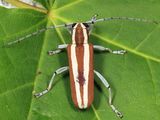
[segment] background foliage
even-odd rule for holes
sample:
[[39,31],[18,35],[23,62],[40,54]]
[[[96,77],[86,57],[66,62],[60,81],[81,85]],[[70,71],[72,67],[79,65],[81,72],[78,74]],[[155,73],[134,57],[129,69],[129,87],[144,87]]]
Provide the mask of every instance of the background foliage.
[[[95,78],[95,97],[93,105],[90,109],[82,111],[75,108],[71,99],[69,80],[68,73],[57,77],[52,91],[39,99],[35,99],[32,94],[33,92],[37,92],[44,89],[50,79],[53,72],[60,67],[68,65],[66,52],[53,56],[49,56],[45,53],[49,50],[56,49],[57,45],[71,42],[71,38],[66,29],[62,28],[60,29],[50,30],[36,36],[32,37],[21,43],[8,48],[0,48],[0,120],[75,120],[116,120],[118,119],[109,107],[107,103],[108,95],[107,91],[101,83],[98,78]],[[124,115],[124,120],[160,120],[160,64],[160,40],[159,36],[160,32],[160,26],[158,25],[137,22],[119,21],[111,21],[109,22],[97,23],[94,27],[92,34],[90,38],[90,42],[114,49],[125,49],[129,52],[123,56],[108,54],[102,53],[104,54],[95,53],[95,69],[102,73],[108,80],[114,92],[114,103]],[[54,24],[55,25],[63,23],[85,21],[90,19],[92,15],[98,13],[100,18],[102,17],[119,16],[136,17],[156,20],[160,20],[159,10],[160,12],[160,0],[76,0],[48,0],[36,0],[39,2],[49,11],[47,14],[30,9],[25,9],[21,8],[11,9],[0,8],[0,44],[7,43],[36,30],[40,28]]]

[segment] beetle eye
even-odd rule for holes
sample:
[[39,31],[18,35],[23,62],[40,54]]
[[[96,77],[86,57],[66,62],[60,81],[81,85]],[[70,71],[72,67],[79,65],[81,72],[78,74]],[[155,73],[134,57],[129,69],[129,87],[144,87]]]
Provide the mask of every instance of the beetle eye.
[[83,23],[83,25],[87,28],[89,28],[89,25],[87,23]]
[[72,26],[72,28],[77,24],[75,23],[73,23]]

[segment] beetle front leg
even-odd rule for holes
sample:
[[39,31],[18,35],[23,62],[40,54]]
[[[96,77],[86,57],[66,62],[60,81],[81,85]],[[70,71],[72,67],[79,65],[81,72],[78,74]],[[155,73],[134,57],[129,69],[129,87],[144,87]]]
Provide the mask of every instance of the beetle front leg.
[[70,68],[67,66],[63,67],[62,67],[58,69],[54,72],[50,81],[47,88],[41,92],[34,94],[35,97],[38,98],[47,93],[51,90],[54,78],[55,78],[55,76],[60,74],[68,70]]
[[118,117],[122,118],[123,117],[122,113],[118,111],[114,105],[112,103],[112,94],[110,86],[106,79],[98,72],[95,70],[94,71],[94,72],[98,77],[104,85],[108,90],[109,94],[109,104],[113,111],[114,112],[115,112]]
[[128,51],[124,50],[111,50],[110,48],[106,48],[102,46],[98,45],[94,45],[94,47],[93,45],[94,49],[99,51],[112,53],[113,54],[122,55],[126,53]]
[[53,50],[49,51],[48,50],[48,55],[53,55],[57,54],[61,52],[65,49],[67,48],[68,44],[61,44],[63,45],[58,45],[58,49],[51,51]]

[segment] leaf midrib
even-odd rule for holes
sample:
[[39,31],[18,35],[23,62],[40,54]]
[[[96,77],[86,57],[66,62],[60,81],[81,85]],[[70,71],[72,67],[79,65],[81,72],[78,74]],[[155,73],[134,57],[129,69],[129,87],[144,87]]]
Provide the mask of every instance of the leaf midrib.
[[[44,40],[43,39],[42,48],[40,54],[39,60],[36,71],[39,69],[41,62],[41,61],[43,57],[42,58],[43,51],[45,47],[45,42],[46,44],[47,40],[45,40],[46,37],[47,39],[47,34],[46,36],[47,30],[44,35]],[[28,120],[30,119],[32,104],[33,106],[32,102],[33,104],[33,99],[35,98],[32,97],[29,109],[27,116],[27,120]],[[59,30],[57,31],[58,35],[62,41],[63,42],[64,41],[65,42],[63,39],[63,38]],[[33,92],[35,88],[35,86],[37,76],[35,76],[33,87]],[[50,22],[49,21],[46,25],[47,27],[49,23],[50,25]],[[52,16],[50,17],[49,15],[51,15],[50,13],[48,16],[50,18],[52,18]],[[69,5],[66,5],[62,8],[66,8],[64,7]],[[51,20],[51,21],[53,24],[55,23]],[[73,5],[75,4],[70,4]],[[82,0],[80,0],[80,1],[81,1]],[[73,3],[74,3],[74,2],[73,1]]]
[[[40,67],[43,57],[43,51],[44,51],[47,40],[45,40],[47,37],[46,33],[47,35],[47,30],[44,34],[44,36],[42,46],[40,53],[39,59],[36,69],[37,67],[36,72],[37,72]],[[33,95],[32,97],[29,109],[27,116],[27,120],[30,120],[31,110],[33,103],[33,98],[34,100]],[[36,82],[36,80],[38,76],[35,75],[33,87],[33,91],[34,91]],[[46,26],[49,26],[47,25],[51,23],[49,22],[47,22]]]
[[[160,62],[160,59],[153,57],[149,55],[147,55],[145,54],[132,49],[133,48],[130,48],[115,42],[112,42],[112,40],[107,39],[97,34],[93,33],[92,35],[93,35],[99,38],[105,42],[109,43],[115,46],[117,46],[124,49],[128,50],[128,51],[133,53],[137,55],[138,56],[145,58],[148,60],[152,60],[158,62]],[[46,42],[45,38],[46,36],[45,34],[44,41],[42,44],[42,48],[40,53],[39,62],[37,66],[37,70],[39,68],[41,61],[41,60],[43,57],[42,56],[42,52],[45,46],[45,40]],[[31,103],[28,114],[27,118],[28,120],[30,115],[32,103],[33,102],[33,98],[32,97]],[[94,105],[92,108],[94,111],[95,115],[98,120],[100,120],[100,118],[98,114],[94,108],[93,109]],[[64,9],[62,10],[64,10],[65,7],[62,7],[62,9],[60,7],[59,10],[60,10]],[[59,36],[62,41],[63,41],[61,36]],[[65,5],[66,7],[70,7],[70,4],[69,6]],[[36,81],[36,76],[35,79],[34,84]],[[74,5],[76,4],[71,4],[71,6]],[[80,0],[78,1],[82,1],[84,0]],[[35,83],[34,86],[35,88]],[[34,91],[34,88],[33,89]]]
[[92,35],[93,35],[101,40],[103,40],[105,42],[109,43],[113,45],[121,48],[127,50],[127,51],[135,54],[136,55],[146,59],[154,61],[160,63],[160,59],[146,54],[142,52],[140,52],[136,50],[133,49],[121,44],[107,38],[105,38],[95,33],[92,33]]

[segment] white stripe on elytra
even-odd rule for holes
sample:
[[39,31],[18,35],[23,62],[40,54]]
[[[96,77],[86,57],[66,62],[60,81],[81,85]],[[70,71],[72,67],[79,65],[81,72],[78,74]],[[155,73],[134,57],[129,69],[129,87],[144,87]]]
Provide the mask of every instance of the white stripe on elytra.
[[83,32],[84,40],[84,44],[87,44],[88,43],[88,39],[87,30],[85,26],[84,27],[83,23],[81,23],[81,27],[83,28]]
[[72,33],[72,44],[75,44],[75,36],[76,28],[78,24],[78,22],[74,27]]
[[82,103],[81,95],[80,91],[80,87],[79,82],[76,81],[79,81],[77,75],[78,77],[78,65],[76,57],[76,45],[71,45],[71,57],[72,67],[73,77],[75,85],[75,88],[77,101],[79,108],[83,108]]
[[87,108],[88,106],[88,89],[89,75],[89,56],[90,58],[89,49],[89,45],[87,44],[82,45],[84,46],[84,63],[83,68],[84,66],[84,73],[83,71],[84,74],[85,82],[83,86],[83,98],[84,108]]

